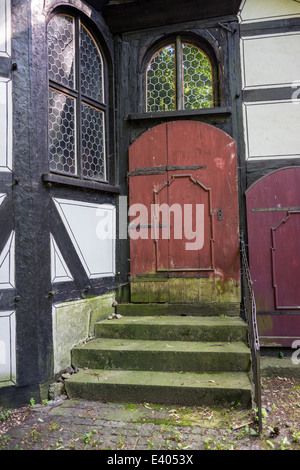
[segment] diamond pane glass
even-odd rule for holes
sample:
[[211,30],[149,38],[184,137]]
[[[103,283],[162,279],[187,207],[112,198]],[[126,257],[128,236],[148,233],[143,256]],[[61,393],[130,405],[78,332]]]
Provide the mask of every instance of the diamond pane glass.
[[76,157],[75,134],[75,101],[74,99],[51,89],[49,91],[49,140],[50,162],[50,171],[72,175],[76,174]]
[[57,15],[50,20],[48,27],[47,39],[48,41],[48,60],[49,78],[60,84],[75,89],[75,51],[74,28],[74,19],[68,16],[62,15]]
[[82,120],[81,124],[82,134],[81,133],[82,141],[82,173],[83,177],[99,180],[105,180],[105,169],[104,124],[104,113],[96,109],[85,104],[82,104],[81,110]]
[[81,90],[82,94],[99,102],[104,102],[103,95],[104,97],[103,88],[103,64],[101,54],[94,40],[85,27],[82,27],[81,32],[81,45],[80,50],[81,72]]
[[169,45],[158,52],[150,61],[147,72],[147,109],[149,112],[168,111],[175,109],[175,99],[176,95],[175,88],[175,48],[173,45]]
[[184,109],[193,109],[213,107],[212,72],[211,64],[207,56],[197,47],[187,44],[182,44],[183,66],[183,76],[184,98]]

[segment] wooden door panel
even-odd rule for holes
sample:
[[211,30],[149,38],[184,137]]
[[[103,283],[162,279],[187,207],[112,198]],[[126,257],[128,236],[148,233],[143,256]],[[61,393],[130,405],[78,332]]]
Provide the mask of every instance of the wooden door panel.
[[154,168],[167,166],[167,128],[164,126],[157,126],[148,131],[139,138],[130,146],[129,153],[129,172],[138,172],[143,173],[143,169],[149,173]]
[[154,204],[154,191],[158,190],[165,182],[166,177],[164,175],[156,175],[154,180],[152,175],[130,177],[129,188],[129,226],[130,248],[130,256],[131,276],[136,276],[136,274],[151,273],[156,273],[156,257],[155,240],[153,236],[155,229],[153,224],[157,222],[151,218],[151,205]]
[[[170,236],[168,241],[159,237],[157,241],[158,263],[158,270],[200,271],[212,270],[212,222],[210,212],[210,190],[204,187],[189,174],[175,174],[173,173],[168,183],[157,195],[157,204],[161,205],[163,201],[168,201],[168,205],[170,209]],[[168,249],[168,257],[164,256]],[[164,264],[160,261],[164,258]]]
[[[143,204],[147,207],[148,221],[140,219],[144,232],[140,232],[140,237],[130,241],[131,279],[138,277],[164,273],[181,276],[193,276],[212,281],[207,292],[211,292],[212,301],[224,298],[238,298],[240,284],[238,207],[236,145],[232,138],[213,126],[194,121],[177,121],[160,125],[146,132],[133,143],[129,150],[129,204]],[[170,209],[170,218],[164,221],[160,208],[164,205]],[[192,220],[184,218],[186,209],[191,210]],[[179,206],[181,226],[175,223],[178,218],[178,211],[172,210]],[[164,237],[164,232],[169,229],[170,237]],[[229,288],[230,296],[223,295]],[[182,237],[176,235],[181,228]],[[151,211],[153,203],[155,208],[154,215]]]
[[300,212],[288,212],[287,216],[283,218],[278,226],[272,229],[272,270],[273,284],[275,296],[275,305],[276,309],[300,309],[300,222]]
[[246,193],[249,257],[249,261],[257,307],[259,331],[262,343],[286,346],[291,343],[300,327],[300,286],[299,282],[300,274],[300,190],[300,167],[288,167],[273,172],[253,184]]

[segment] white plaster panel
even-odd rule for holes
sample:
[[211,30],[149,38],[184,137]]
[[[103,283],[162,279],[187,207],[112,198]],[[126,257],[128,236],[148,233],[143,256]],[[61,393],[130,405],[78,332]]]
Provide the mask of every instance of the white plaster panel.
[[58,247],[52,235],[50,235],[51,253],[51,275],[52,283],[71,281],[73,280],[73,278],[61,252]]
[[6,193],[0,193],[0,207],[3,202],[6,196]]
[[11,80],[1,77],[0,78],[0,171],[12,171],[12,89]]
[[290,86],[294,83],[300,80],[300,57],[299,53],[300,45],[300,32],[296,33],[247,37],[241,39],[242,76],[244,89],[248,89],[258,87],[262,88],[286,86]]
[[54,199],[55,204],[80,259],[90,279],[95,278],[111,276],[115,274],[115,207],[112,205],[102,205],[70,200],[58,199]]
[[0,255],[0,289],[10,289],[15,287],[15,234],[16,233],[12,232],[3,250]]
[[15,311],[4,311],[0,313],[0,386],[4,384],[9,381],[15,382],[16,368],[16,356],[15,352],[16,348],[15,316]]
[[0,3],[0,56],[9,57],[11,54],[11,0],[1,0]]
[[244,103],[244,113],[246,152],[247,159],[283,158],[289,158],[300,157],[300,135],[299,131],[300,109],[300,101],[270,101],[268,102]]
[[240,9],[239,16],[240,22],[257,22],[280,19],[296,17],[300,17],[300,3],[296,0],[244,0],[242,4]]
[[71,351],[73,347],[86,340],[90,337],[94,337],[94,326],[95,322],[105,319],[108,313],[114,311],[112,304],[115,299],[115,292],[110,292],[101,296],[53,305],[52,310],[52,319],[54,354],[54,373],[59,373],[71,364]]

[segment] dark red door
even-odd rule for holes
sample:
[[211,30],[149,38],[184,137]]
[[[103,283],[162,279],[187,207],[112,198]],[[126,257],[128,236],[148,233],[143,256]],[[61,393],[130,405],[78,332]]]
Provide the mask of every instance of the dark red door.
[[262,344],[277,346],[291,346],[295,339],[299,339],[300,329],[300,189],[300,167],[290,167],[275,171],[256,182],[246,193],[248,230],[249,260],[257,306],[259,332]]
[[[129,153],[129,162],[130,248],[131,280],[135,281],[140,278],[151,280],[155,278],[156,288],[163,289],[158,283],[160,278],[164,283],[165,293],[161,300],[176,300],[176,295],[170,298],[170,284],[165,279],[198,279],[198,285],[193,284],[194,296],[190,292],[186,292],[186,298],[197,301],[239,301],[239,240],[236,153],[236,145],[231,137],[214,127],[203,123],[191,121],[178,121],[160,125],[146,132],[131,145]],[[134,285],[135,293],[138,285]],[[146,289],[144,284],[140,289]]]

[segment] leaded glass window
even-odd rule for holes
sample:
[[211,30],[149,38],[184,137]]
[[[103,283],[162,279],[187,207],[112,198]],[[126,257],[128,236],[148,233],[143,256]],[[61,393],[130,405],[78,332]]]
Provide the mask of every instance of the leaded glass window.
[[184,41],[178,36],[174,42],[166,45],[154,54],[148,64],[147,71],[147,112],[170,111],[188,109],[210,108],[214,106],[213,89],[213,69],[209,56],[197,46]]
[[106,121],[107,109],[105,97],[104,78],[104,61],[97,42],[89,30],[81,22],[80,18],[64,14],[57,14],[49,21],[47,38],[48,42],[49,107],[49,147],[50,171],[74,177],[106,181]]

